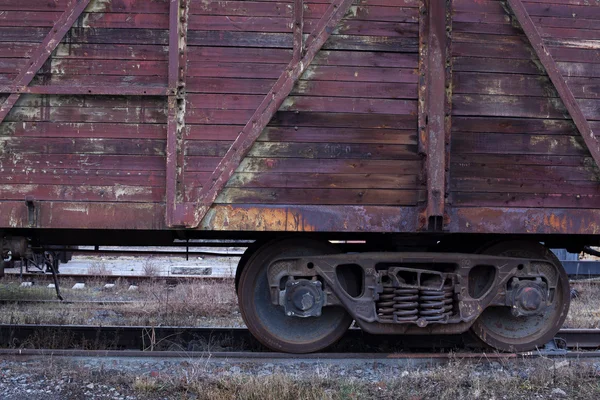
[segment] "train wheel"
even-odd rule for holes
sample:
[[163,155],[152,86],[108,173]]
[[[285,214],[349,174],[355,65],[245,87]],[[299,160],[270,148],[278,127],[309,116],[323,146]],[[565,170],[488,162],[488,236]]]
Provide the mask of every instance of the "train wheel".
[[318,351],[334,343],[344,334],[353,320],[346,311],[340,307],[328,306],[323,308],[321,316],[302,318],[286,316],[282,307],[273,305],[271,301],[267,276],[267,267],[274,260],[279,258],[315,255],[334,254],[339,252],[336,248],[327,242],[322,242],[314,240],[293,238],[271,241],[254,253],[247,263],[241,275],[238,292],[238,298],[241,314],[250,332],[262,343],[273,350],[294,353],[306,353]]
[[509,241],[496,244],[479,251],[483,254],[512,257],[535,258],[547,260],[553,263],[556,268],[544,272],[548,275],[549,279],[557,281],[556,290],[553,296],[551,305],[540,315],[530,316],[514,316],[509,307],[488,307],[475,322],[471,330],[485,343],[501,351],[515,352],[532,350],[549,342],[562,326],[569,310],[570,300],[569,284],[567,275],[557,257],[549,250],[539,243],[524,241]]

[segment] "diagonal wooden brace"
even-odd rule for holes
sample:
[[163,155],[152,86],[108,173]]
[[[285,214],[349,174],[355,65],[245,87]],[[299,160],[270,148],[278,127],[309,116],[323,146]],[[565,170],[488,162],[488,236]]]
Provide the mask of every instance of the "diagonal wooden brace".
[[[313,32],[307,39],[302,57],[292,60],[256,110],[250,120],[244,127],[199,193],[199,204],[186,225],[189,229],[198,227],[210,208],[221,192],[241,162],[292,90],[297,81],[312,62],[332,32],[348,11],[354,0],[333,0],[323,16],[319,21]],[[298,48],[293,52],[298,55]]]
[[576,126],[597,166],[600,167],[600,144],[589,123],[581,109],[552,56],[546,47],[540,34],[521,0],[507,0],[513,13],[531,44],[535,52],[550,78]]
[[[34,51],[29,60],[29,66],[18,75],[11,86],[16,87],[21,87],[29,85],[38,71],[44,64],[72,26],[89,4],[90,0],[73,0],[55,24],[52,29],[38,48]],[[0,122],[1,124],[19,99],[22,93],[12,93],[4,102],[0,107]]]

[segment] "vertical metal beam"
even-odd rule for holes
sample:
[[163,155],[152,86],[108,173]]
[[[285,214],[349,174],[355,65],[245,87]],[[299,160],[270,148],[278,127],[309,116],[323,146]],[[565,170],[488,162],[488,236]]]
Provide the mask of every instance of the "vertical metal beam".
[[449,107],[450,101],[447,89],[449,81],[449,65],[447,61],[449,56],[449,16],[450,6],[446,0],[424,0],[420,10],[420,48],[419,113],[419,152],[424,157],[423,176],[427,186],[427,202],[426,207],[420,218],[420,227],[432,230],[442,230],[444,222],[447,172],[447,146],[449,142]]
[[167,132],[166,159],[166,221],[168,227],[184,226],[184,212],[182,182],[184,163],[183,134],[185,125],[186,100],[185,95],[185,83],[187,72],[187,37],[188,15],[188,0],[170,0],[169,27],[168,90],[168,109]]
[[304,0],[294,0],[294,16],[292,29],[293,31],[293,55],[292,62],[298,62],[302,57],[304,47],[303,38],[303,20]]
[[588,121],[585,117],[581,109],[549,51],[546,47],[540,34],[521,0],[507,0],[513,13],[531,44],[535,52],[555,87],[561,99],[568,111],[573,121],[578,129],[596,164],[600,168],[600,144]]
[[[88,5],[91,0],[73,0],[67,7],[65,11],[56,22],[53,27],[39,47],[32,53],[28,63],[28,67],[19,74],[11,85],[13,87],[20,87],[29,85],[38,71],[48,59],[69,30]],[[12,93],[4,102],[0,107],[0,122],[1,124],[10,111],[19,99],[21,95],[20,93]]]
[[228,181],[258,138],[261,133],[275,114],[292,90],[296,82],[304,72],[328,38],[333,30],[344,17],[354,0],[333,0],[323,16],[318,22],[314,30],[307,38],[303,57],[296,61],[292,60],[255,111],[217,167],[203,187],[199,194],[199,205],[189,219],[188,227],[194,228],[198,226]]

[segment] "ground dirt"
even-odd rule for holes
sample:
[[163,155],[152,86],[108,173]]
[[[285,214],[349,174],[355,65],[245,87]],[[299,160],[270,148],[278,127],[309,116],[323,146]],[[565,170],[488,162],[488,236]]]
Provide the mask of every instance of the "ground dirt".
[[392,362],[362,361],[341,363],[330,363],[323,361],[248,362],[202,359],[155,359],[47,358],[43,360],[8,357],[0,360],[0,397],[7,400],[104,399],[126,400],[143,399],[209,399],[213,400],[246,399],[268,400],[305,399],[559,399],[597,399],[600,395],[600,364],[552,359],[467,363],[458,359],[443,366],[407,366],[400,360]]

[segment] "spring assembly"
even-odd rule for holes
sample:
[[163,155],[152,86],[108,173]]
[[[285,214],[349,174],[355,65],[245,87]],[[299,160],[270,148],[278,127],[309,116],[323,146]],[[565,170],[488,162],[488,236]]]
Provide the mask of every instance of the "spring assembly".
[[383,293],[379,295],[379,300],[376,305],[378,315],[381,322],[401,322],[416,321],[418,318],[418,305],[419,293],[418,289],[397,288],[389,287],[383,287]]
[[453,308],[453,290],[452,285],[446,285],[440,290],[420,290],[419,295],[419,316],[428,321],[440,321],[446,319],[452,314]]
[[393,322],[393,318],[394,308],[393,309],[394,301],[394,287],[383,287],[383,292],[379,295],[379,299],[376,303],[376,308],[378,316],[381,322]]
[[393,306],[394,310],[393,314],[395,322],[401,322],[416,321],[418,318],[418,305],[419,293],[418,289],[401,288],[393,290],[395,297],[393,298],[394,302]]

